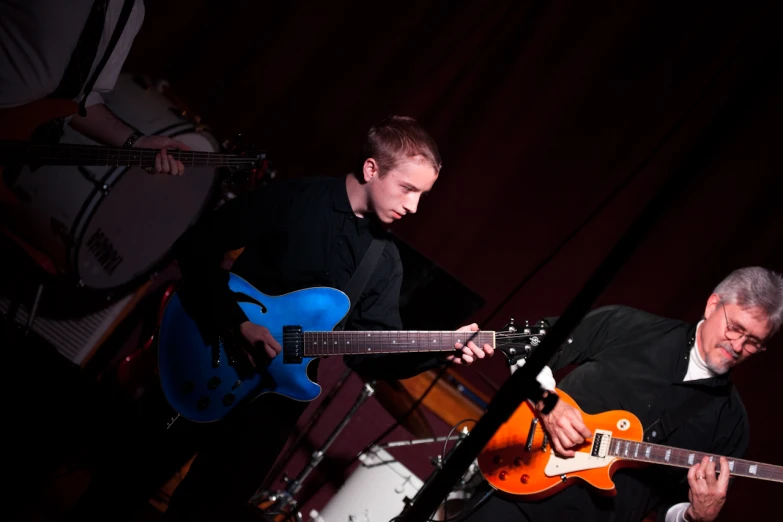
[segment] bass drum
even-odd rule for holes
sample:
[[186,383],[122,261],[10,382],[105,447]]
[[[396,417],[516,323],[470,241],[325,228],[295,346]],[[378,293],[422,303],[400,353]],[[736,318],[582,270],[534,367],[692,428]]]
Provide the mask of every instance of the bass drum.
[[[116,296],[136,286],[162,264],[176,239],[194,222],[207,207],[217,186],[219,170],[213,167],[186,167],[184,175],[151,174],[138,167],[114,166],[102,167],[44,166],[32,170],[24,167],[13,189],[23,197],[13,226],[22,238],[50,257],[60,273],[81,287]],[[160,90],[128,74],[121,74],[113,92],[104,96],[107,106],[121,118],[145,134],[170,136],[198,151],[220,152],[220,145],[210,131],[185,117],[186,112]],[[97,143],[66,126],[62,143],[93,145]]]

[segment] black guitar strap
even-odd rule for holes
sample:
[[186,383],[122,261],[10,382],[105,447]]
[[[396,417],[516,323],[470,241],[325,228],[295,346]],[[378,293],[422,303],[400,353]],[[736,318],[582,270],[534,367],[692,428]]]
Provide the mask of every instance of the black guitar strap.
[[111,38],[101,60],[98,64],[92,76],[84,87],[82,100],[79,107],[79,114],[86,117],[86,110],[85,105],[87,96],[89,95],[100,73],[105,66],[109,59],[122,33],[129,18],[136,0],[125,0],[116,25]]
[[87,81],[95,59],[100,41],[104,29],[108,4],[108,0],[94,0],[92,8],[73,53],[57,88],[47,97],[62,99],[74,99],[81,93]]
[[349,298],[350,302],[350,306],[349,310],[341,321],[335,326],[334,330],[343,330],[347,321],[351,314],[380,258],[385,246],[383,241],[375,238],[370,245],[362,260],[343,291]]
[[[84,93],[77,112],[82,116],[86,116],[86,100],[99,76],[109,59],[125,27],[136,0],[125,0],[112,35],[105,51],[93,74],[89,76],[98,48],[105,24],[109,0],[95,0],[92,9],[58,87],[46,98],[65,99],[73,99]],[[38,143],[58,143],[63,136],[64,118],[58,118],[38,127],[32,135],[31,141]]]

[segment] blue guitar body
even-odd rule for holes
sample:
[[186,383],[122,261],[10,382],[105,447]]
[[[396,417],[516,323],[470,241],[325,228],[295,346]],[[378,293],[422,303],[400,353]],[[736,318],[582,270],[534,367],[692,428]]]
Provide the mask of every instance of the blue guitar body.
[[[282,353],[272,359],[266,369],[249,374],[241,373],[231,364],[223,343],[207,342],[196,323],[182,306],[178,295],[174,293],[167,305],[161,319],[158,336],[158,352],[160,381],[166,398],[172,407],[182,416],[195,422],[210,422],[219,420],[242,400],[252,400],[265,393],[272,392],[300,401],[312,401],[321,393],[321,387],[308,378],[306,370],[311,358],[303,358],[296,363],[285,362]],[[233,292],[244,295],[238,302],[250,321],[267,328],[283,347],[283,327],[298,326],[303,331],[331,331],[350,309],[349,298],[341,291],[326,287],[310,288],[279,296],[269,296],[259,291],[239,276],[230,273],[229,287]]]

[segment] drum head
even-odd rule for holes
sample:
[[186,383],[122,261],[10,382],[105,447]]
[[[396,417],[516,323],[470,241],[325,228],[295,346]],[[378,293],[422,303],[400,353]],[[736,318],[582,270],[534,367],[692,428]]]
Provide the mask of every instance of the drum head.
[[[74,262],[78,275],[84,286],[99,290],[111,289],[149,273],[167,255],[176,239],[190,226],[201,213],[209,199],[217,177],[217,170],[212,167],[186,167],[184,175],[151,174],[138,167],[122,168],[122,172],[112,183],[109,193],[103,197],[86,224],[77,242],[79,246]],[[204,145],[198,142],[208,138],[194,133],[175,137],[196,149],[204,150]]]

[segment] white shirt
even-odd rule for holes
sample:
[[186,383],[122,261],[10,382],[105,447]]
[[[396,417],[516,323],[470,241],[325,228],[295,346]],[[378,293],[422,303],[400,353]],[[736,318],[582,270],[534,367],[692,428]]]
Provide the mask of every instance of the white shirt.
[[[45,98],[58,87],[92,9],[93,0],[0,0],[0,107],[14,107]],[[87,97],[86,106],[104,103],[100,93],[110,92],[114,87],[133,42],[143,22],[145,11],[143,0],[135,0],[130,16],[112,54],[96,80],[93,90]],[[104,28],[89,78],[104,55],[123,6],[125,0],[109,0]],[[81,102],[81,95],[74,101]]]

